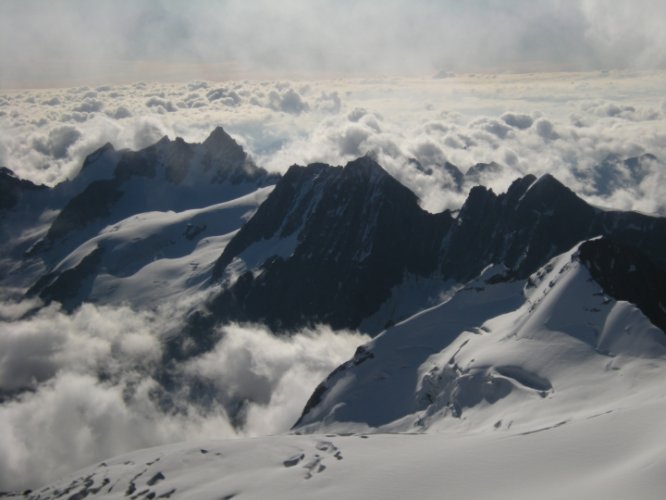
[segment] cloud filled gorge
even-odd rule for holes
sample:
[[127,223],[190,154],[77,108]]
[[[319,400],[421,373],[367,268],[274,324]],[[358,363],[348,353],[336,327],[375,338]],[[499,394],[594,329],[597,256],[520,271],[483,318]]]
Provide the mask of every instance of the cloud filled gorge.
[[[26,91],[6,91],[0,94],[0,163],[35,181],[53,184],[75,174],[87,154],[108,141],[120,148],[142,148],[165,135],[201,142],[216,125],[223,125],[266,168],[283,172],[290,164],[323,161],[339,165],[362,154],[373,153],[390,172],[420,195],[426,208],[435,211],[462,203],[469,183],[459,192],[452,192],[450,174],[440,167],[448,160],[465,171],[475,164],[496,162],[501,168],[474,179],[501,191],[519,174],[551,172],[591,202],[616,208],[666,213],[663,163],[666,157],[666,106],[663,94],[666,72],[561,73],[510,75],[478,74],[448,74],[439,79],[368,79],[316,81],[261,81],[193,82],[182,84],[138,84]],[[650,153],[657,158],[646,163],[639,179],[619,173],[611,190],[599,188],[597,166],[613,155],[621,160]]]
[[[0,490],[16,490],[33,487],[110,456],[140,448],[187,439],[262,435],[286,431],[296,420],[316,384],[338,365],[350,358],[357,346],[369,338],[349,332],[333,332],[326,328],[299,332],[289,337],[276,337],[262,327],[228,325],[220,329],[221,339],[212,351],[179,365],[171,374],[172,388],[166,390],[161,383],[160,369],[166,332],[173,331],[174,318],[168,314],[171,304],[162,311],[138,313],[128,308],[84,306],[69,317],[53,307],[46,308],[30,319],[12,320],[13,311],[5,305],[1,312],[4,318],[0,323],[0,442]],[[209,390],[208,398],[201,395],[203,387]]]

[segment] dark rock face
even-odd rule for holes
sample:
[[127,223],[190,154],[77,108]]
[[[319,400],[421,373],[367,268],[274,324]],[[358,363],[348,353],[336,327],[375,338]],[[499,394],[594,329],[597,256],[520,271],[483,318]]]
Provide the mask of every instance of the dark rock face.
[[101,261],[103,249],[98,247],[88,255],[84,257],[78,265],[61,273],[45,274],[27,293],[28,297],[38,295],[47,304],[54,300],[61,303],[66,311],[71,312],[82,303],[78,298],[86,279],[94,275]]
[[[277,177],[269,175],[265,170],[256,166],[249,158],[241,146],[232,139],[221,127],[217,127],[204,142],[202,146],[204,153],[202,161],[206,170],[214,169],[215,173],[212,179],[215,183],[229,182],[235,184],[249,180],[259,180],[266,177],[271,177],[267,180],[277,181]],[[216,168],[216,164],[219,164],[222,159],[224,162],[224,169]]]
[[292,166],[263,205],[229,244],[215,266],[214,278],[219,279],[228,264],[253,243],[273,238],[287,238],[295,234],[297,243],[293,254],[287,257],[274,257],[264,262],[258,275],[248,272],[242,275],[233,286],[219,295],[210,306],[214,314],[224,319],[261,321],[276,329],[288,329],[319,322],[327,323],[335,328],[354,327],[375,310],[388,298],[391,288],[401,282],[403,274],[408,272],[423,276],[431,274],[437,269],[438,248],[453,222],[450,212],[434,215],[421,210],[414,194],[390,176],[370,158],[360,158],[343,168],[317,164],[306,167]]
[[666,272],[658,267],[642,252],[632,247],[609,238],[600,238],[583,243],[580,247],[580,260],[588,269],[593,278],[600,284],[605,293],[616,300],[628,301],[636,305],[651,322],[666,332]]
[[85,190],[71,199],[64,207],[55,219],[48,231],[46,240],[50,242],[63,237],[69,233],[83,228],[95,220],[109,215],[114,204],[121,198],[123,193],[120,188],[120,182],[116,179],[96,181],[87,186]]
[[465,282],[476,277],[490,264],[507,265],[509,280],[526,278],[549,260],[580,242],[601,235],[611,237],[619,243],[638,248],[661,269],[666,269],[666,219],[625,212],[604,212],[589,205],[549,174],[539,179],[529,175],[514,182],[505,194],[498,195],[483,187],[473,187],[456,220],[448,211],[434,216],[421,210],[414,195],[392,178],[370,159],[364,158],[347,165],[344,169],[317,164],[306,167],[292,167],[254,216],[229,243],[214,269],[214,279],[220,279],[233,259],[257,242],[298,235],[292,255],[270,257],[256,270],[243,274],[211,303],[209,312],[218,320],[261,321],[278,330],[287,330],[322,321],[336,328],[356,328],[362,320],[376,311],[407,273]]
[[475,278],[488,264],[501,263],[513,270],[516,278],[525,278],[544,264],[551,258],[569,249],[579,242],[600,235],[611,236],[618,241],[639,247],[662,268],[666,268],[666,219],[651,217],[629,212],[605,212],[592,207],[550,175],[546,175],[537,180],[532,176],[527,176],[514,182],[505,194],[497,195],[483,187],[474,187],[459,214],[458,220],[451,233],[449,244],[444,248],[441,268],[442,274],[463,281]]
[[41,185],[37,185],[27,180],[21,179],[16,176],[13,171],[5,167],[0,167],[0,210],[10,209],[16,206],[23,197],[24,193],[28,191],[46,190],[48,187]]
[[537,181],[533,176],[527,176],[514,182],[506,193],[498,196],[484,187],[473,188],[458,217],[458,223],[451,236],[451,242],[445,250],[441,269],[444,274],[464,282],[478,275],[483,268],[492,263],[502,263],[524,277],[533,272],[550,258],[570,248],[578,242],[591,236],[592,224],[596,211],[548,174]]

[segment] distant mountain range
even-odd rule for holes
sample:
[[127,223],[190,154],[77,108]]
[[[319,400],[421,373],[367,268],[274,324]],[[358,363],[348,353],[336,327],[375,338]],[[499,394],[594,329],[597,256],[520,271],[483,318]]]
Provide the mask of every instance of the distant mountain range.
[[[358,328],[364,320],[376,313],[406,277],[435,278],[443,282],[464,283],[475,278],[489,265],[500,264],[506,266],[505,280],[525,279],[552,258],[582,241],[599,236],[607,237],[621,248],[642,253],[660,269],[666,268],[666,219],[646,216],[635,213],[602,211],[589,205],[551,176],[527,176],[514,182],[506,193],[498,195],[481,186],[473,188],[460,211],[430,214],[420,208],[416,197],[370,158],[361,158],[342,168],[318,164],[305,167],[292,166],[256,213],[229,243],[213,270],[213,278],[229,283],[210,306],[211,313],[224,320],[257,321],[266,323],[276,330],[297,328],[311,323],[327,323],[336,328]],[[382,319],[385,326],[404,318],[390,316]],[[234,279],[224,276],[227,269]]]
[[[219,127],[201,145],[165,138],[142,151],[116,151],[109,143],[88,157],[76,178],[50,189],[18,179],[6,168],[0,174],[0,193],[5,213],[6,254],[16,257],[3,263],[12,270],[11,282],[27,285],[27,294],[62,303],[68,311],[89,300],[102,303],[129,302],[140,308],[171,294],[183,293],[188,287],[219,286],[221,291],[199,311],[213,322],[232,320],[262,322],[279,332],[323,322],[337,328],[360,328],[375,333],[424,307],[418,300],[403,299],[411,305],[393,303],[391,312],[381,308],[408,280],[437,280],[445,288],[474,279],[490,264],[506,265],[506,279],[523,279],[558,254],[587,239],[603,235],[622,248],[642,254],[660,270],[666,268],[666,220],[634,213],[603,211],[590,206],[550,175],[538,179],[529,175],[515,181],[504,195],[480,186],[472,188],[460,212],[429,213],[420,208],[417,197],[367,156],[340,167],[318,164],[291,167],[282,178],[257,167],[236,142]],[[460,189],[463,179],[500,166],[493,164],[476,164],[464,175],[452,164],[445,165]],[[639,175],[640,159],[606,161],[599,172],[626,166],[628,175]],[[168,283],[162,276],[177,273],[174,260],[187,258],[194,263],[181,269],[189,282]],[[56,216],[40,228],[30,227],[48,209]],[[663,325],[663,319],[656,309],[651,315]],[[153,295],[146,283],[160,284]],[[32,240],[16,237],[31,230]],[[615,285],[617,296],[627,295]],[[206,256],[197,255],[206,246]]]
[[[445,427],[528,431],[537,425],[547,429],[600,412],[614,412],[627,393],[626,376],[640,382],[645,399],[657,389],[653,363],[664,363],[666,346],[666,219],[632,212],[602,210],[590,205],[552,176],[518,178],[501,195],[481,185],[471,188],[461,209],[434,214],[420,208],[418,197],[369,157],[360,157],[343,167],[320,164],[293,166],[281,177],[259,168],[224,130],[217,128],[201,145],[165,138],[142,151],[117,151],[109,144],[87,157],[77,178],[50,189],[15,177],[9,169],[0,170],[1,255],[2,288],[46,303],[57,302],[69,313],[84,303],[129,304],[138,310],[201,291],[203,299],[188,311],[183,330],[168,339],[163,366],[157,378],[166,390],[179,386],[169,367],[206,352],[219,340],[214,326],[229,322],[262,323],[279,336],[322,323],[336,329],[359,329],[376,337],[319,385],[295,426],[297,432],[341,432],[345,430],[423,431]],[[623,179],[641,180],[641,159],[610,158],[591,173],[600,191]],[[453,165],[445,164],[456,190],[497,164],[478,164],[464,174]]]

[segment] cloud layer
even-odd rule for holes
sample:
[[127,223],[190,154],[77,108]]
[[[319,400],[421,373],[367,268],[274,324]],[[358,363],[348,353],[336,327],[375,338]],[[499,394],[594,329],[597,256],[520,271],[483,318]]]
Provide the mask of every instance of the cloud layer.
[[185,3],[167,0],[126,1],[122,0],[27,2],[19,0],[4,0],[0,5],[0,64],[3,69],[0,86],[36,86],[160,79],[227,78],[267,76],[280,77],[297,75],[322,76],[395,74],[428,75],[443,71],[483,71],[505,69],[525,71],[637,68],[642,69],[665,68],[666,46],[661,19],[666,18],[666,8],[661,0],[637,0],[610,7],[602,0],[542,0],[470,1],[390,0],[379,3],[369,0],[341,3],[334,0],[286,0],[278,3],[268,0],[193,0]]
[[[277,337],[264,328],[232,325],[221,328],[221,339],[215,349],[178,367],[172,375],[180,389],[167,390],[160,384],[158,372],[165,333],[173,330],[174,318],[164,313],[171,308],[171,304],[158,313],[138,313],[126,308],[84,306],[70,317],[50,306],[28,320],[10,320],[8,308],[3,306],[4,319],[0,324],[0,394],[5,399],[0,406],[0,480],[3,490],[33,487],[110,456],[140,448],[192,438],[227,438],[285,432],[295,421],[316,384],[338,365],[351,357],[356,346],[369,339],[361,335],[345,332],[333,332],[326,328],[298,333],[288,337]],[[214,389],[214,397],[206,399],[184,388],[205,387]]]
[[[133,149],[145,147],[165,135],[201,142],[216,125],[223,125],[264,168],[284,172],[290,164],[318,161],[341,164],[363,154],[374,154],[391,173],[421,196],[426,209],[458,208],[470,186],[465,184],[461,192],[451,192],[450,172],[440,167],[449,160],[464,172],[476,163],[499,163],[501,169],[470,179],[503,191],[517,175],[552,173],[591,202],[614,208],[666,213],[663,176],[666,153],[666,103],[662,98],[666,73],[601,72],[520,75],[460,75],[439,79],[374,79],[368,80],[191,82],[184,84],[140,84],[27,91],[6,91],[0,95],[0,162],[33,181],[54,184],[76,174],[85,156],[106,142]],[[655,155],[643,177],[616,184],[612,191],[599,191],[592,179],[596,167],[610,157],[625,159],[645,154]]]

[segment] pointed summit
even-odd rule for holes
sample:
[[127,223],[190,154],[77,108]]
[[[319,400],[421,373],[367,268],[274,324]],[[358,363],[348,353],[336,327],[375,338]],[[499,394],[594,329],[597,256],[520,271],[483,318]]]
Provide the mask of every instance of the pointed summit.
[[80,169],[73,178],[62,183],[57,187],[61,192],[66,193],[70,197],[79,193],[91,183],[95,181],[112,178],[116,167],[121,156],[121,153],[115,149],[111,143],[108,142],[87,156],[84,161]]
[[367,155],[349,162],[344,168],[345,174],[365,177],[369,178],[376,177],[391,177],[374,159]]
[[245,153],[243,149],[221,126],[217,126],[203,143],[203,146],[212,153],[225,151],[223,152],[228,153],[234,152],[236,155],[245,157]]
[[255,178],[258,174],[258,169],[245,152],[242,146],[237,143],[222,127],[217,126],[202,144],[202,146],[205,152],[204,161],[205,168],[212,168],[215,173],[212,181],[217,183],[227,181],[234,183],[242,182],[248,178]]
[[534,184],[533,183],[532,189],[551,190],[560,190],[564,189],[568,190],[568,188],[552,175],[547,173],[538,178]]
[[171,142],[168,136],[166,134],[160,138],[159,141],[156,142],[154,146],[162,145],[163,146],[170,143]]
[[16,174],[10,169],[6,167],[0,167],[0,178],[6,177],[9,178],[17,178]]
[[546,212],[550,213],[554,211],[561,214],[568,213],[575,219],[577,212],[579,217],[583,214],[591,218],[594,209],[567,187],[550,174],[545,174],[531,184],[521,199],[519,208],[523,210],[534,211],[540,213]]
[[531,174],[527,174],[526,176],[517,179],[512,182],[507,191],[507,194],[511,194],[514,196],[521,196],[538,180],[535,176]]
[[240,267],[235,265],[226,270],[235,258],[246,270],[231,287],[221,293],[211,304],[211,313],[219,319],[244,321],[259,318],[277,330],[287,330],[314,323],[328,323],[337,328],[357,327],[363,319],[376,311],[389,295],[392,287],[400,283],[405,273],[427,276],[437,269],[437,249],[453,220],[448,212],[436,215],[425,212],[419,207],[416,195],[392,177],[370,157],[362,157],[347,164],[344,168],[318,164],[303,167],[293,166],[278,183],[264,203],[227,245],[214,267],[213,280],[235,275]]

